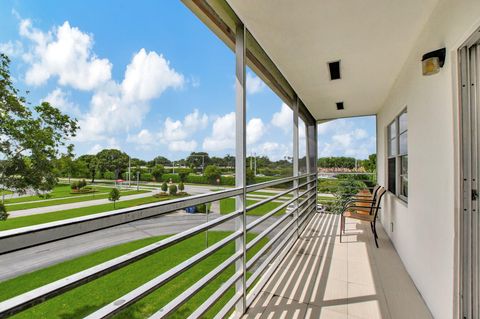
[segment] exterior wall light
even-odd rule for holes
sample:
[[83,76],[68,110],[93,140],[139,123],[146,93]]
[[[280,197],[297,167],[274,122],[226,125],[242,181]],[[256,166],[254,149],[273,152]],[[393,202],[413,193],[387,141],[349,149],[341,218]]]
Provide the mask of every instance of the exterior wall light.
[[447,49],[444,48],[437,50],[424,54],[422,58],[422,71],[423,75],[432,75],[438,73],[443,66],[445,61],[446,54],[446,50]]

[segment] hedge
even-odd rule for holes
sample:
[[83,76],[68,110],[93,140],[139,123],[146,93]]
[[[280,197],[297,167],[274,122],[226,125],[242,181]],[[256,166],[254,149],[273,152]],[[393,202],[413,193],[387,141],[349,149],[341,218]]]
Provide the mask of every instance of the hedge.
[[178,183],[182,180],[180,180],[180,176],[177,174],[163,174],[162,177],[162,181],[166,182],[170,182],[170,180],[174,183]]

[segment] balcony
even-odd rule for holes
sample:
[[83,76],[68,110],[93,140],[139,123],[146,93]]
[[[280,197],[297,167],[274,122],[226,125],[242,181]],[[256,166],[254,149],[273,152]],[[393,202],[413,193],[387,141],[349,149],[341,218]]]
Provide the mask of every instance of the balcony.
[[388,318],[433,318],[408,274],[390,241],[382,228],[378,227],[380,249],[375,248],[369,225],[352,220],[347,220],[345,242],[339,243],[339,215],[331,214],[315,214],[294,246],[273,274],[271,278],[252,303],[244,318],[363,318],[367,319]]

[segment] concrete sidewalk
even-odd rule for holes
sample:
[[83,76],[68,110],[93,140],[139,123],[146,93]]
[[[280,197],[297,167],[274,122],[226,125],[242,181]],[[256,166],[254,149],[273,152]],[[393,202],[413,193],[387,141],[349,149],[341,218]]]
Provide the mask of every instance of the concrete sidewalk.
[[[65,204],[55,205],[43,207],[34,208],[9,212],[10,215],[9,218],[13,218],[17,217],[33,215],[73,209],[93,206],[111,203],[108,199],[99,199],[95,200],[79,202]],[[146,192],[148,193],[137,194],[124,196],[119,199],[118,202],[124,201],[142,198],[149,197],[155,194],[157,192]]]

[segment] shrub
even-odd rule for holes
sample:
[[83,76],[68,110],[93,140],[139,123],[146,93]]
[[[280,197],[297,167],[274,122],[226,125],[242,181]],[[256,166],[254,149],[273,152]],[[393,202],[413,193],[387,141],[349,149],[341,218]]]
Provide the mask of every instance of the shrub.
[[6,208],[4,204],[0,203],[0,221],[4,221],[7,220],[7,219],[9,215],[7,212]]
[[209,165],[205,168],[204,175],[210,184],[217,184],[217,180],[221,178],[221,174],[220,170],[217,166],[213,165]]
[[166,182],[163,182],[162,186],[161,184],[161,189],[163,192],[167,192],[168,188],[168,186]]
[[75,182],[72,182],[70,186],[71,190],[78,190],[79,188],[78,182],[74,181]]
[[180,176],[177,174],[163,174],[162,179],[164,182],[168,182],[172,181],[174,183],[178,183],[182,180],[180,180]]
[[255,184],[256,180],[253,170],[249,169],[247,169],[246,172],[246,181],[247,185]]
[[235,177],[233,176],[221,176],[220,180],[221,180],[220,184],[222,185],[235,186]]
[[173,185],[170,185],[168,189],[169,189],[169,191],[170,195],[175,196],[177,193],[177,186],[175,184],[171,184]]
[[178,186],[178,190],[181,192],[183,192],[185,188],[183,182],[180,182]]
[[196,206],[196,209],[198,213],[203,213],[204,215],[207,211],[208,208],[208,210],[210,209],[210,205],[212,204],[208,203],[206,204],[200,204]]
[[191,174],[187,176],[186,181],[186,182],[190,183],[199,184],[207,184],[209,183],[206,177],[205,177],[201,175]]
[[148,173],[144,172],[146,173],[141,173],[140,176],[140,180],[143,181],[152,181],[153,179],[153,178],[152,174]]
[[87,183],[85,179],[81,179],[83,180],[78,181],[78,188],[80,188],[80,189],[88,185],[87,184]]
[[179,177],[181,182],[186,182],[187,178],[192,171],[190,168],[178,168],[177,170],[176,168],[176,173],[177,173]]

